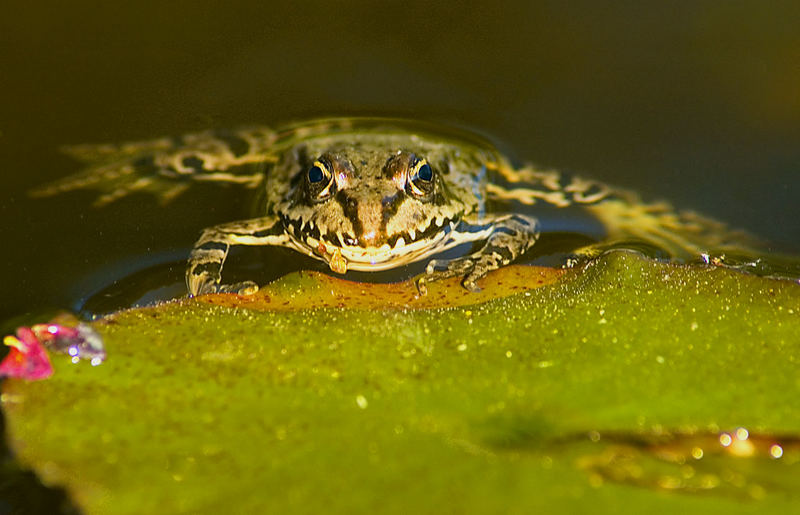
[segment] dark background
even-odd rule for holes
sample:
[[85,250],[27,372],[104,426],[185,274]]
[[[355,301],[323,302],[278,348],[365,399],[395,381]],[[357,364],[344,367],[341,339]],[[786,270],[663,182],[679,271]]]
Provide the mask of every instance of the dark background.
[[10,2],[0,21],[0,166],[3,192],[0,198],[0,233],[3,237],[0,319],[75,305],[75,301],[113,279],[162,261],[181,260],[202,227],[242,217],[242,205],[233,192],[190,196],[165,209],[141,195],[100,210],[90,208],[91,193],[78,193],[34,202],[25,191],[80,168],[57,151],[64,144],[136,140],[209,128],[261,123],[268,125],[318,115],[391,114],[460,124],[483,132],[518,159],[583,174],[640,191],[648,199],[667,198],[679,207],[698,210],[773,241],[775,249],[800,252],[800,8],[797,2],[722,1],[662,2],[494,2],[490,3],[402,2],[145,2]]

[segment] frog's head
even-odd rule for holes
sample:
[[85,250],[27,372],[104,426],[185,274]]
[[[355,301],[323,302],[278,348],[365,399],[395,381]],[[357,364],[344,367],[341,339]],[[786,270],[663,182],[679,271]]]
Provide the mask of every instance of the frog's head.
[[277,208],[287,230],[296,243],[328,262],[332,270],[342,273],[348,270],[381,270],[419,259],[445,238],[455,223],[473,208],[459,184],[451,184],[447,179],[452,172],[449,161],[440,152],[427,155],[423,147],[411,149],[396,146],[355,144],[351,143],[316,150],[303,146],[294,153],[295,170],[291,177],[291,189]]

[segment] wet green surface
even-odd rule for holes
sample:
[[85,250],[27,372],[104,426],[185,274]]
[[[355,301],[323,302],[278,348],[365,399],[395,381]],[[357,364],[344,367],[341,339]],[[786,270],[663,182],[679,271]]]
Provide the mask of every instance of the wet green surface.
[[[11,442],[20,459],[51,483],[65,485],[90,513],[205,512],[373,512],[574,513],[655,512],[674,513],[789,512],[796,508],[800,471],[791,435],[800,432],[800,413],[794,408],[800,387],[795,371],[800,345],[800,286],[718,269],[656,264],[619,251],[555,284],[484,304],[451,309],[373,310],[321,309],[278,313],[187,302],[124,312],[95,325],[106,339],[109,357],[99,368],[55,359],[56,376],[40,383],[5,382],[3,399]],[[747,426],[759,451],[741,457],[712,451],[717,431]],[[694,446],[706,446],[705,456],[692,464],[663,458],[663,447],[638,443],[668,430],[688,433],[670,445],[689,454]],[[787,446],[780,460],[765,454],[773,440]],[[584,438],[593,431],[619,438]]]

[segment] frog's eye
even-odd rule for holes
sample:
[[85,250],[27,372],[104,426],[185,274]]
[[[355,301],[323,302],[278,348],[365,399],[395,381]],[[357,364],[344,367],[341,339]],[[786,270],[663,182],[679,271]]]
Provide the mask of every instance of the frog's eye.
[[332,180],[332,175],[328,166],[322,160],[317,160],[308,170],[306,174],[309,195],[312,200],[323,200],[330,196],[335,181]]
[[434,184],[434,173],[432,168],[423,158],[413,163],[409,171],[408,191],[415,196],[423,198],[429,196],[433,192]]

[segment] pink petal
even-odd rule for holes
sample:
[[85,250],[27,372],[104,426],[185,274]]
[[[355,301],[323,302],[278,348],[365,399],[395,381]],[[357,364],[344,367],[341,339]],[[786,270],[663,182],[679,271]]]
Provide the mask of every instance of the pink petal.
[[52,365],[44,348],[30,328],[21,327],[16,330],[17,337],[7,336],[3,342],[11,347],[10,352],[0,364],[0,376],[23,378],[27,380],[38,380],[47,378],[53,374]]

